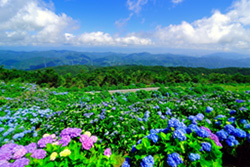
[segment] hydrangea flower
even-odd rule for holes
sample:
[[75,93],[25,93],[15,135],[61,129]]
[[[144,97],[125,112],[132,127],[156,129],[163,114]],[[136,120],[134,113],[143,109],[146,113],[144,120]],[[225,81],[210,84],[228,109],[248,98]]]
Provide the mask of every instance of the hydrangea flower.
[[70,143],[71,139],[72,138],[68,135],[63,135],[62,137],[58,142],[59,145],[62,144],[62,146],[66,146]]
[[178,153],[171,153],[173,154],[169,154],[167,160],[168,165],[172,167],[176,167],[180,164],[184,162],[183,161]]
[[47,152],[45,150],[41,149],[38,149],[34,151],[31,155],[32,158],[40,159],[44,159],[46,156]]
[[230,110],[229,114],[232,115],[236,114],[236,110]]
[[13,161],[15,162],[11,164],[11,167],[26,167],[24,166],[29,165],[30,160],[27,158],[23,158],[19,159],[15,160],[17,161]]
[[29,145],[25,146],[26,149],[28,153],[31,153],[37,149],[37,144],[35,143],[30,143]]
[[233,134],[235,129],[236,128],[232,125],[228,124],[229,125],[224,126],[224,128],[229,134]]
[[20,159],[21,158],[28,152],[25,147],[20,145],[20,146],[15,147],[13,151],[14,151],[14,154],[12,158],[15,159]]
[[198,121],[202,121],[204,119],[204,115],[202,113],[198,113],[196,116],[196,118]]
[[200,159],[200,155],[197,153],[191,153],[189,154],[189,158],[191,161],[195,161]]
[[199,150],[201,151],[205,151],[210,152],[211,150],[211,144],[207,142],[203,142],[202,144],[201,142],[201,147],[203,147]]
[[66,157],[70,155],[71,153],[72,152],[68,149],[66,149],[64,150],[59,153],[60,157]]
[[58,153],[57,152],[53,152],[50,156],[50,160],[53,161],[55,160],[58,155]]
[[237,128],[236,127],[233,133],[233,134],[235,137],[244,138],[247,136],[246,132],[241,129]]
[[157,142],[159,138],[159,137],[156,133],[152,133],[148,135],[147,138],[151,140],[155,143],[157,143]]
[[50,136],[46,136],[48,137],[41,138],[38,142],[38,146],[41,148],[47,147],[45,146],[49,143],[53,143],[54,139]]
[[80,140],[82,144],[82,148],[86,150],[90,150],[93,145],[93,140],[91,139],[90,138],[88,135],[81,135],[80,138]]
[[105,155],[109,157],[110,157],[112,153],[111,154],[111,149],[110,148],[106,148],[104,152],[104,156]]
[[196,133],[197,133],[197,135],[203,138],[205,138],[210,136],[208,131],[205,130],[200,128]]
[[218,137],[220,141],[225,141],[223,140],[227,139],[228,133],[223,129],[217,132],[216,133],[216,134]]
[[236,140],[234,136],[230,136],[226,139],[226,143],[231,147],[235,146],[239,144],[238,140]]
[[142,163],[141,161],[141,166],[144,167],[153,167],[154,163],[154,159],[152,155],[150,155],[148,156],[143,158]]
[[66,128],[61,132],[60,137],[62,137],[66,135],[66,136],[70,136],[72,138],[77,137],[81,135],[82,130],[78,128]]
[[206,106],[206,113],[209,113],[213,111],[213,108],[208,106],[207,108]]
[[182,130],[178,129],[174,131],[173,134],[173,138],[176,139],[176,137],[179,141],[183,141],[187,139],[186,135],[185,134]]

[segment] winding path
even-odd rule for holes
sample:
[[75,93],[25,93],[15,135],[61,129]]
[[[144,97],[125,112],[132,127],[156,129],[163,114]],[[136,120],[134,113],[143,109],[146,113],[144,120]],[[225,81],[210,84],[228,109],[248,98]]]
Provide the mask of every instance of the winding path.
[[[109,90],[109,93],[112,94],[116,92],[126,93],[129,92],[135,92],[139,90],[144,90],[148,91],[157,90],[161,87],[151,87],[149,88],[142,88],[132,89],[128,89],[114,90]],[[95,91],[96,93],[100,93],[100,91]],[[85,92],[88,93],[94,93],[92,92]],[[167,88],[166,86],[165,88]]]

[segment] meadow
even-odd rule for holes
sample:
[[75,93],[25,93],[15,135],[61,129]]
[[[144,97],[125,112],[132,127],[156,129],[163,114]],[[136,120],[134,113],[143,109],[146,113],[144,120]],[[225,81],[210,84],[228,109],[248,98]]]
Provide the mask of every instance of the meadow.
[[43,88],[35,84],[1,81],[0,86],[0,167],[43,166],[53,167],[58,166],[64,167],[69,166],[113,166],[134,167],[141,166],[145,167],[156,166],[178,167],[191,166],[196,167],[245,166],[249,166],[250,162],[247,156],[250,151],[250,112],[250,86],[240,84],[228,85],[223,84],[209,85],[169,86],[166,90],[163,86],[157,91],[145,91],[141,90],[134,93],[118,93],[110,94],[104,90],[99,93],[85,93],[82,89],[50,88]]

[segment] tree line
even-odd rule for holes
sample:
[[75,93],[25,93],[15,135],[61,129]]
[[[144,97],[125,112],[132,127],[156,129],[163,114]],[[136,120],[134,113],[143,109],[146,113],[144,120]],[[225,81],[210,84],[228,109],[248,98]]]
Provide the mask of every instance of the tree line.
[[128,87],[144,87],[145,85],[160,84],[166,85],[176,83],[202,83],[206,84],[213,83],[250,83],[250,68],[234,68],[212,69],[201,68],[181,67],[173,67],[151,66],[143,66],[130,65],[126,66],[100,67],[82,66],[83,67],[76,66],[65,66],[29,71],[25,71],[13,69],[5,69],[2,65],[0,68],[0,80],[8,81],[21,82],[35,83],[43,87],[58,87],[62,86],[68,88],[76,87],[81,88],[85,88],[89,87],[93,88],[103,88],[116,87],[121,88]]

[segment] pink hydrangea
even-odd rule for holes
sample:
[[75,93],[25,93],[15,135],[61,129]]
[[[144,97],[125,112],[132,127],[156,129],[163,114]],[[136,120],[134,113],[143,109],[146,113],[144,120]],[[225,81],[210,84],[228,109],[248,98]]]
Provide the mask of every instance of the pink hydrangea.
[[104,152],[104,156],[105,155],[109,157],[110,157],[112,153],[111,154],[111,149],[110,148],[106,148]]
[[93,145],[93,141],[89,136],[85,135],[81,135],[80,140],[82,144],[82,148],[86,150],[90,150]]
[[97,136],[91,136],[90,138],[95,144],[97,142],[98,138]]

